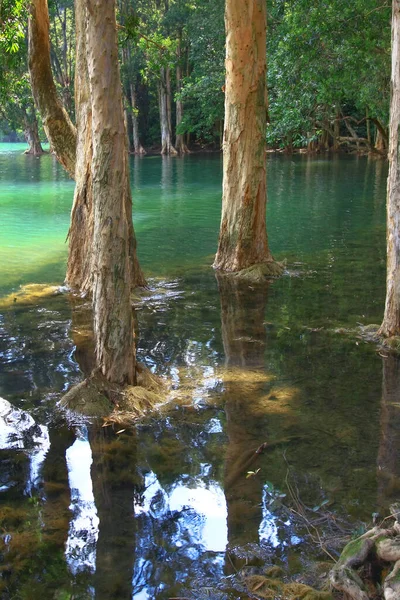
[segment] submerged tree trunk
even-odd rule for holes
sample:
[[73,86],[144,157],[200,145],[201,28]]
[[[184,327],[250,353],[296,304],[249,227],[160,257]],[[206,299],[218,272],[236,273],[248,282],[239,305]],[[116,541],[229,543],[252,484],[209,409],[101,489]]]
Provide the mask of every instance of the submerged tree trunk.
[[29,115],[26,111],[24,117],[24,132],[25,138],[30,148],[24,154],[31,154],[37,156],[44,154],[45,152],[42,147],[39,135],[38,127],[38,123],[34,107],[33,106]]
[[227,37],[226,60],[225,113],[223,185],[222,214],[218,250],[213,267],[224,271],[238,271],[260,263],[274,265],[273,259],[268,246],[266,227],[266,142],[265,138],[267,105],[266,92],[266,8],[264,0],[226,0],[225,20]]
[[121,81],[119,72],[115,4],[109,0],[93,0],[87,11],[86,41],[87,45],[87,59],[92,110],[92,129],[93,157],[91,167],[93,195],[94,226],[92,263],[93,271],[93,295],[94,329],[96,345],[96,364],[104,376],[113,383],[130,384],[135,383],[135,350],[133,333],[133,310],[130,298],[133,274],[132,269],[130,235],[132,231],[132,218],[127,143],[123,112]]
[[169,67],[162,67],[160,72],[159,89],[159,103],[160,117],[161,139],[161,155],[176,155],[177,152],[172,143],[171,109],[171,101],[170,97],[171,93],[170,86],[170,71]]
[[75,171],[76,145],[76,130],[58,97],[51,70],[49,32],[49,22],[47,0],[32,0],[30,7],[29,32],[29,68],[32,90],[36,106],[41,114],[43,125],[51,146],[60,162],[71,176],[74,177]]
[[391,90],[389,153],[389,172],[387,186],[387,271],[386,302],[383,322],[380,329],[380,333],[385,336],[400,335],[400,329],[400,169],[400,140],[399,136],[400,118],[400,0],[393,0],[392,19],[392,57]]

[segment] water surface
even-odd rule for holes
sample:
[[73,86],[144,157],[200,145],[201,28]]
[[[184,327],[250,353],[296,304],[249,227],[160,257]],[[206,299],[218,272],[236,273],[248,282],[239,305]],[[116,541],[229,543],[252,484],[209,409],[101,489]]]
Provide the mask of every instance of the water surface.
[[[137,301],[140,335],[138,356],[149,368],[172,381],[172,401],[136,425],[103,427],[62,413],[56,405],[64,390],[82,378],[83,356],[74,347],[87,310],[64,294],[23,304],[15,301],[0,310],[0,395],[12,404],[4,406],[2,432],[16,434],[2,441],[0,476],[2,543],[1,590],[5,598],[190,599],[248,597],[238,571],[278,563],[289,575],[311,581],[326,558],[297,513],[301,505],[311,519],[316,514],[329,552],[337,554],[335,521],[357,527],[387,505],[398,492],[396,414],[389,398],[398,391],[398,360],[380,357],[373,347],[344,332],[358,323],[379,322],[383,311],[385,268],[385,190],[387,170],[385,162],[353,157],[268,157],[268,231],[274,256],[287,260],[288,275],[255,288],[216,277],[210,266],[217,241],[220,212],[221,157],[215,154],[177,159],[154,157],[130,160],[139,257],[151,285]],[[35,159],[0,147],[0,292],[3,297],[29,282],[62,284],[65,269],[67,232],[74,186],[50,155]]]

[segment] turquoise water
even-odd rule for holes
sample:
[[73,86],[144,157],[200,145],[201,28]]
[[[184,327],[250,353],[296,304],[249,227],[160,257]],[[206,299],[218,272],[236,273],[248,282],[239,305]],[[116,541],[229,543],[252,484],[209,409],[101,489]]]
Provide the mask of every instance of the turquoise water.
[[[243,577],[275,563],[289,576],[314,584],[327,561],[298,513],[301,505],[333,556],[338,556],[342,534],[369,521],[373,512],[386,513],[389,502],[399,494],[397,414],[390,398],[398,393],[399,360],[380,356],[373,347],[345,330],[361,323],[379,322],[383,312],[385,277],[385,210],[386,162],[353,157],[268,156],[268,226],[271,249],[277,258],[287,260],[287,275],[257,288],[217,279],[210,266],[216,246],[220,212],[221,156],[209,154],[175,159],[152,157],[130,160],[139,258],[151,285],[137,301],[140,332],[138,358],[172,385],[168,404],[139,423],[104,427],[61,412],[56,403],[68,387],[82,379],[86,363],[77,336],[87,320],[88,309],[63,295],[0,307],[0,395],[12,404],[0,404],[0,524],[2,528],[0,595],[5,598],[126,599],[145,600],[178,598],[229,600],[247,595]],[[35,160],[0,144],[0,292],[3,297],[28,282],[62,284],[65,268],[67,231],[74,186],[50,155]]]

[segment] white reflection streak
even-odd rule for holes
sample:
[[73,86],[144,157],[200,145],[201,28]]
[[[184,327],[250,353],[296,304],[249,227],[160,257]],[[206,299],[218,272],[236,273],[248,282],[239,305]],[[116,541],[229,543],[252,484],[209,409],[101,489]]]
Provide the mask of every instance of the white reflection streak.
[[[219,552],[224,552],[228,541],[227,524],[227,507],[224,493],[220,486],[215,483],[211,483],[207,487],[200,481],[197,488],[190,488],[180,484],[176,485],[168,496],[161,487],[154,473],[148,473],[145,480],[146,488],[143,498],[143,504],[135,506],[135,515],[147,513],[155,518],[159,518],[169,512],[181,512],[186,508],[191,509],[201,518],[195,531],[193,527],[193,522],[190,523],[190,532],[192,540],[197,544],[201,544],[206,551]],[[158,493],[163,496],[163,507],[162,514],[158,511],[153,514],[152,501]],[[176,538],[175,542],[178,547],[181,542]],[[182,526],[185,527],[185,519],[183,515]],[[159,501],[156,506],[161,506]]]
[[268,490],[265,485],[263,489],[262,502],[262,512],[263,516],[262,521],[259,528],[259,536],[260,542],[270,544],[273,548],[277,548],[280,544],[278,536],[278,528],[276,524],[276,518],[271,511],[267,509],[268,495]]
[[92,454],[87,435],[87,427],[82,427],[77,432],[79,437],[75,440],[74,444],[67,449],[66,456],[69,483],[71,492],[71,503],[70,508],[73,513],[69,529],[65,552],[68,565],[73,575],[83,571],[95,572],[96,556],[96,547],[99,529],[99,520],[95,504],[90,470],[92,462]]
[[[30,458],[30,474],[26,486],[25,491],[28,495],[32,495],[32,489],[38,485],[40,481],[40,470],[50,446],[49,436],[47,427],[41,425],[37,425],[32,417],[25,411],[13,407],[7,400],[0,398],[0,449],[24,449]],[[28,441],[28,448],[25,446]]]

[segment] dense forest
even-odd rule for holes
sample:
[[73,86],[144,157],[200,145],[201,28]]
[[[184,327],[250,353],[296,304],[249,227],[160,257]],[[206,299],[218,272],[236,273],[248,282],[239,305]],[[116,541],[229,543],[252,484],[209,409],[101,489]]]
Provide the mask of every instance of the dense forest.
[[[268,148],[290,152],[300,149],[311,151],[337,150],[385,153],[387,149],[390,82],[390,2],[378,0],[331,0],[267,0],[268,27],[267,42],[269,102],[267,136]],[[166,154],[184,153],[191,149],[221,149],[224,115],[225,47],[224,0],[157,0],[149,2],[120,0],[117,7],[120,64],[124,95],[124,106],[131,152],[141,154],[148,151]],[[38,152],[38,118],[33,105],[27,66],[27,2],[4,1],[1,5],[1,35],[0,136],[4,140],[28,139],[34,152]],[[74,90],[76,66],[75,34],[73,1],[49,0],[52,67],[57,89],[65,107],[73,120],[75,116]]]

